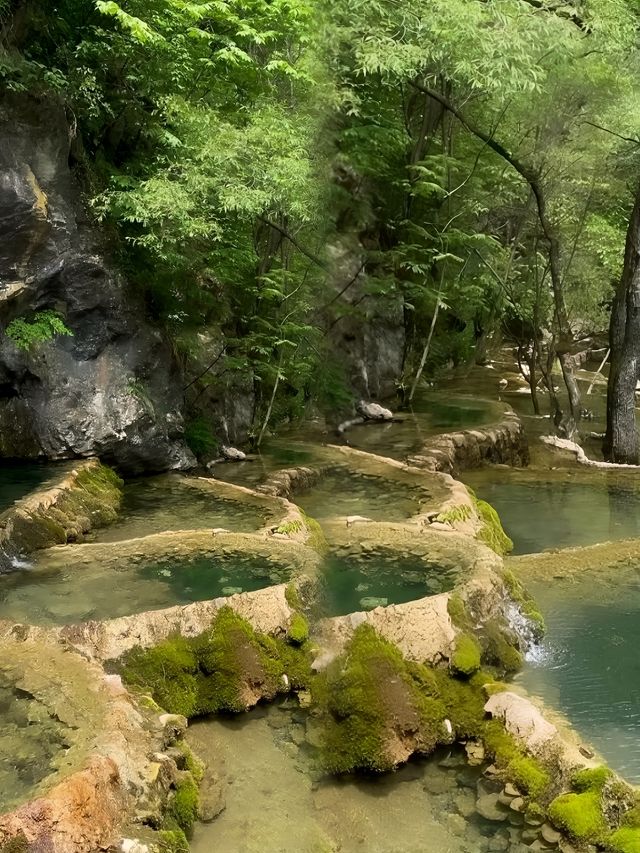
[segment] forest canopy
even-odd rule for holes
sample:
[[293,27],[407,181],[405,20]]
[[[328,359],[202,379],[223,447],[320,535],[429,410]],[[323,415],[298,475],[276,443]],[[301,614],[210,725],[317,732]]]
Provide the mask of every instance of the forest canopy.
[[[255,391],[254,433],[257,442],[269,424],[302,415],[310,406],[338,410],[350,401],[350,378],[334,344],[336,327],[354,317],[366,322],[374,304],[400,314],[406,335],[397,392],[410,399],[422,378],[436,375],[443,366],[485,359],[488,346],[505,337],[515,342],[537,408],[539,383],[548,389],[557,426],[578,423],[583,408],[573,373],[573,359],[586,337],[606,333],[614,313],[619,322],[612,364],[628,364],[635,337],[630,326],[628,274],[623,294],[625,244],[639,182],[640,79],[637,0],[309,0],[60,0],[54,4],[1,0],[1,73],[5,90],[62,100],[75,130],[72,159],[91,213],[109,235],[116,258],[134,287],[143,293],[149,314],[170,335],[190,381],[186,394],[196,426],[220,388],[249,380]],[[569,394],[556,396],[551,372],[559,364]],[[343,299],[356,282],[359,299]]]

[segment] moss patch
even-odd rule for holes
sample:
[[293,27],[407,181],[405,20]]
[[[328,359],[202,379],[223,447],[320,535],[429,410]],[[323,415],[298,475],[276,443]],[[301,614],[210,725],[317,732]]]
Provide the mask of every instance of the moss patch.
[[229,607],[223,607],[218,613],[210,629],[194,638],[173,637],[150,649],[135,648],[113,664],[113,668],[120,672],[126,683],[152,695],[154,701],[169,712],[181,714],[188,718],[223,711],[237,712],[245,710],[259,698],[273,698],[277,693],[286,691],[285,673],[288,677],[290,687],[297,689],[306,687],[311,676],[309,647],[304,641],[293,645],[282,639],[275,639],[254,631],[250,624]]
[[508,537],[503,528],[497,511],[487,502],[472,496],[477,511],[482,523],[482,525],[477,538],[501,556],[504,556],[513,550],[514,545],[512,540]]
[[522,583],[511,570],[505,569],[502,573],[503,580],[511,597],[519,606],[521,611],[528,619],[532,627],[536,639],[541,639],[545,632],[546,628],[543,616],[538,609],[535,601],[531,595],[526,589]]
[[309,637],[309,626],[306,618],[301,613],[295,612],[292,617],[287,632],[287,638],[293,643],[300,645],[306,641]]
[[621,827],[610,835],[606,841],[606,849],[618,853],[640,853],[640,828]]
[[437,522],[446,523],[452,525],[468,520],[472,514],[472,510],[470,506],[466,504],[462,504],[450,508],[438,514],[436,517]]
[[163,853],[190,853],[190,846],[187,837],[181,829],[177,828],[172,830],[161,830],[158,834],[158,840],[159,850]]
[[492,720],[487,722],[484,728],[484,741],[486,749],[493,757],[496,765],[507,779],[514,782],[523,792],[536,799],[542,797],[549,789],[551,782],[550,775],[540,761],[526,754],[511,735],[507,732],[499,721]]
[[468,676],[479,670],[481,663],[481,650],[479,644],[472,635],[464,633],[456,636],[455,646],[451,660],[451,666],[454,671]]
[[188,836],[198,817],[199,801],[198,788],[191,774],[185,774],[184,778],[179,781],[167,809],[166,818],[169,824],[174,823]]
[[582,842],[599,842],[607,832],[607,828],[602,811],[602,800],[601,793],[596,790],[589,790],[582,793],[566,793],[555,798],[550,805],[548,810],[549,816],[555,826],[568,834],[572,839]]
[[444,721],[446,713],[444,705],[438,697],[430,694],[437,689],[437,683],[428,669],[417,664],[409,665],[395,646],[379,636],[371,626],[364,624],[357,628],[342,654],[318,678],[313,687],[314,698],[322,711],[324,723],[324,740],[321,752],[322,763],[329,772],[342,773],[358,769],[384,771],[393,768],[395,761],[388,748],[390,740],[409,734],[417,751],[428,753],[447,737]]

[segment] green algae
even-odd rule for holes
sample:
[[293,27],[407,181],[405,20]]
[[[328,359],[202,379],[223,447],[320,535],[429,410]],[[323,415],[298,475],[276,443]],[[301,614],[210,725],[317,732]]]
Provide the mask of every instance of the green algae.
[[463,522],[469,519],[472,514],[472,510],[470,506],[466,504],[460,504],[443,511],[436,516],[436,521],[452,525]]

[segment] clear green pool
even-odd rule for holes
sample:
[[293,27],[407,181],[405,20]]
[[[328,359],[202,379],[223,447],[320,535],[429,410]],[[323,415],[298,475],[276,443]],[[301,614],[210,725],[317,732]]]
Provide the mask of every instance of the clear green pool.
[[369,610],[375,607],[402,603],[451,590],[456,582],[460,570],[450,568],[446,569],[418,557],[401,557],[391,552],[378,551],[351,556],[332,554],[325,559],[323,570],[326,609],[332,615],[342,615],[356,611]]
[[188,560],[167,558],[160,561],[128,561],[117,568],[99,561],[91,561],[65,569],[33,568],[0,577],[0,619],[43,625],[64,624],[111,618],[254,590],[289,580],[293,571],[293,566],[278,565],[266,559],[240,556],[224,557],[209,555]]

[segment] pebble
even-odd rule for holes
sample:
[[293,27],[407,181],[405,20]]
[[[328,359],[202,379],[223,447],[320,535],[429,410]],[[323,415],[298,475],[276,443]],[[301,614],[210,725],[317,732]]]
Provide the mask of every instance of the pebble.
[[547,823],[542,825],[540,832],[543,839],[550,844],[557,844],[562,837],[561,833],[549,824]]
[[476,810],[481,816],[488,820],[498,822],[506,821],[508,813],[499,803],[497,794],[484,794],[478,798],[476,805]]

